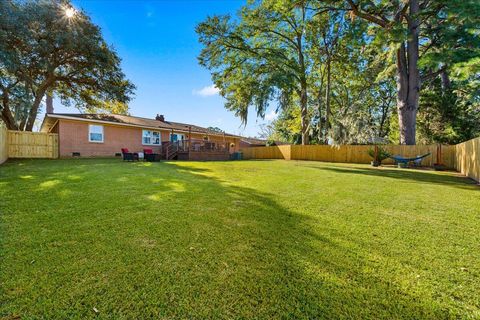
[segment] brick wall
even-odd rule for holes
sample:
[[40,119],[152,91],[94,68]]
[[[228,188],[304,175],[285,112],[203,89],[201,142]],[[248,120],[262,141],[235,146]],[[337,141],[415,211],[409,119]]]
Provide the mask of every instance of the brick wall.
[[[120,153],[122,148],[127,148],[132,152],[139,152],[146,148],[154,149],[155,152],[159,152],[160,146],[152,146],[142,145],[142,128],[108,125],[103,124],[104,132],[104,143],[94,142],[89,142],[89,124],[85,122],[64,120],[60,120],[59,125],[59,151],[60,157],[71,157],[73,152],[79,152],[82,157],[113,157],[116,153]],[[168,139],[168,132],[162,133],[162,139]]]
[[[140,152],[145,148],[149,148],[154,150],[154,152],[160,152],[160,146],[151,146],[142,144],[142,128],[103,124],[104,136],[104,143],[94,142],[89,142],[89,123],[81,121],[75,121],[62,119],[58,122],[56,130],[59,134],[59,153],[60,157],[72,157],[72,152],[79,152],[81,157],[112,157],[117,153],[121,152],[121,148],[127,148],[132,152]],[[239,140],[234,138],[226,138],[227,144],[235,143],[235,147],[230,150],[232,152],[239,150]],[[161,133],[161,141],[169,141],[170,130],[159,130]],[[223,143],[223,137],[218,136],[210,136],[210,140],[219,143]],[[192,138],[197,139],[202,139],[204,135],[192,133]],[[188,134],[184,133],[186,139]],[[90,123],[94,125],[99,123]]]

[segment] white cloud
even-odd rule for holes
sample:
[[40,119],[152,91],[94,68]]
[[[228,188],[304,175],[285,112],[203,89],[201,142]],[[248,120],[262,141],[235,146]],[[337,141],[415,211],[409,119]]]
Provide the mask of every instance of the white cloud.
[[201,89],[197,90],[193,90],[193,94],[196,95],[202,96],[203,97],[207,97],[216,95],[219,93],[219,89],[214,85],[210,85],[212,86],[207,86]]
[[276,110],[272,110],[272,111],[266,114],[265,116],[265,120],[270,121],[271,121],[277,118],[278,114],[274,111]]

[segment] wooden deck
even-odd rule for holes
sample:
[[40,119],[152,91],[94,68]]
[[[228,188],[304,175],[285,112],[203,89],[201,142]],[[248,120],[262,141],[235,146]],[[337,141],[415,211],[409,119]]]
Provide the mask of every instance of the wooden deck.
[[162,142],[162,159],[169,160],[182,160],[205,161],[222,161],[229,160],[230,158],[229,146],[227,142],[221,143],[195,139],[190,139],[174,142],[166,141]]

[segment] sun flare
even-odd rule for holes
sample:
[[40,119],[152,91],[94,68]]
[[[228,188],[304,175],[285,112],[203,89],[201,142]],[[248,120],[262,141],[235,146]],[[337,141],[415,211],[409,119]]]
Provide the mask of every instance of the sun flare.
[[65,16],[70,19],[73,18],[76,12],[74,8],[70,7],[69,7],[65,9]]

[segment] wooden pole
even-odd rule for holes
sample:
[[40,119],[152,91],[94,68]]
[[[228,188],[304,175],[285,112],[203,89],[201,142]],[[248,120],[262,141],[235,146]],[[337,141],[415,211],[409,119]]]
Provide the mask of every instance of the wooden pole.
[[188,159],[190,160],[191,144],[191,126],[189,126],[188,137]]

